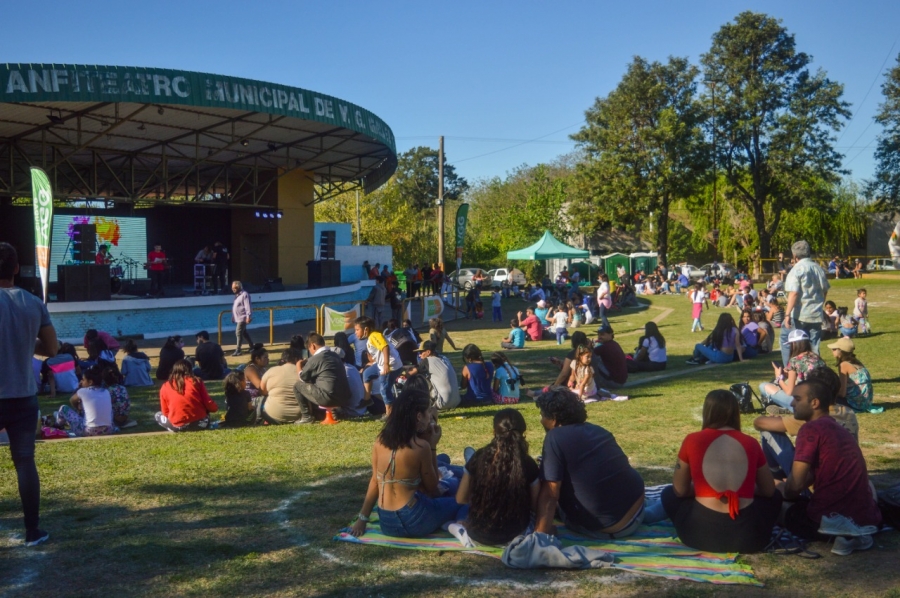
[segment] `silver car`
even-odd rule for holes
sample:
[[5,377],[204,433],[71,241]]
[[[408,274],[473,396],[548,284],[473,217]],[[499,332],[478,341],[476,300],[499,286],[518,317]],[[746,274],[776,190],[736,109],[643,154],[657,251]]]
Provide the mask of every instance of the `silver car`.
[[[723,262],[717,264],[719,276],[721,278],[734,278],[737,270],[732,265]],[[706,276],[706,271],[709,270],[714,274],[713,267],[713,263],[708,263],[699,268],[703,272],[702,276]]]
[[506,286],[509,273],[512,272],[514,282],[520,287],[524,287],[527,282],[524,273],[518,269],[514,269],[510,270],[506,268],[501,268],[488,271],[487,276],[496,284],[502,286]]
[[893,260],[889,258],[876,258],[868,261],[866,268],[867,271],[885,270],[895,270],[895,266]]
[[481,272],[484,278],[482,282],[482,288],[487,289],[491,287],[492,279],[485,270],[478,268],[463,268],[458,271],[451,272],[447,277],[450,283],[468,290],[474,288],[476,284],[475,277],[477,272]]

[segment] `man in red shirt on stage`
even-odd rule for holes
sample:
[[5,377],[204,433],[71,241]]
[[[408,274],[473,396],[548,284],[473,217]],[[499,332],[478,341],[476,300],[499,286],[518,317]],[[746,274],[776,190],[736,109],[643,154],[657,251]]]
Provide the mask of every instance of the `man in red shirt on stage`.
[[111,263],[112,259],[108,251],[110,246],[103,244],[99,246],[99,250],[95,257],[95,264],[99,265],[103,265]]
[[150,294],[156,296],[162,295],[162,282],[163,274],[166,268],[166,255],[162,249],[161,244],[154,244],[154,250],[148,254],[148,268],[151,281]]

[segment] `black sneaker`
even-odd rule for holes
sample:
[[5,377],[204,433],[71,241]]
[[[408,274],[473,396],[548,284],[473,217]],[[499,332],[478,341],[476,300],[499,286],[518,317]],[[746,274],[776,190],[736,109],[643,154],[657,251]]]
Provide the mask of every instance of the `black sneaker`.
[[25,541],[25,546],[30,547],[36,546],[48,540],[50,536],[48,532],[38,529],[37,530],[27,531]]
[[242,352],[238,350],[236,350],[230,355],[233,357],[237,357],[242,355]]

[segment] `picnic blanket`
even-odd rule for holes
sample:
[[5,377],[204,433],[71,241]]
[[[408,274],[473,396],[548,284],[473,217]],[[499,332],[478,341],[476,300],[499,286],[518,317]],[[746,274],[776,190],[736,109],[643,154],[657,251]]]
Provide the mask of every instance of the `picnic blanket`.
[[[668,520],[657,524],[641,526],[635,534],[625,539],[605,541],[586,538],[570,532],[557,521],[557,535],[564,546],[582,546],[611,553],[616,558],[611,568],[675,580],[688,580],[715,584],[761,586],[749,565],[737,563],[737,553],[709,553],[690,548],[678,541],[674,528]],[[349,534],[349,527],[342,530],[332,539],[347,542],[412,550],[466,552],[500,559],[504,548],[479,545],[476,549],[465,547],[448,532],[439,532],[424,538],[396,538],[382,534],[375,509],[364,536],[357,538]],[[647,488],[647,495],[658,495],[658,488]]]

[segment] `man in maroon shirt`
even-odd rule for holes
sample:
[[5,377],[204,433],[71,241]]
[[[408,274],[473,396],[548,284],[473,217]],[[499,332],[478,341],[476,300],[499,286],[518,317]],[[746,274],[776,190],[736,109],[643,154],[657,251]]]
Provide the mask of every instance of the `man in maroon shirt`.
[[607,388],[620,388],[627,380],[628,374],[626,356],[620,345],[614,339],[614,333],[612,328],[608,325],[597,328],[597,344],[592,352],[601,359],[595,371],[595,379],[598,387]]
[[519,322],[519,326],[525,328],[529,340],[536,341],[541,340],[543,328],[539,319],[534,313],[534,309],[529,307],[526,311],[527,317],[523,318],[523,314],[521,311],[517,314]]
[[[845,556],[856,550],[866,550],[874,544],[871,536],[882,522],[881,513],[875,501],[868,478],[865,460],[856,441],[850,433],[828,414],[833,395],[826,386],[816,381],[804,381],[794,387],[792,404],[795,418],[806,422],[798,433],[793,465],[787,481],[779,485],[786,501],[796,501],[784,514],[784,523],[788,530],[805,539],[828,540],[830,536],[836,536],[832,553]],[[814,484],[814,491],[809,498],[802,494]]]

